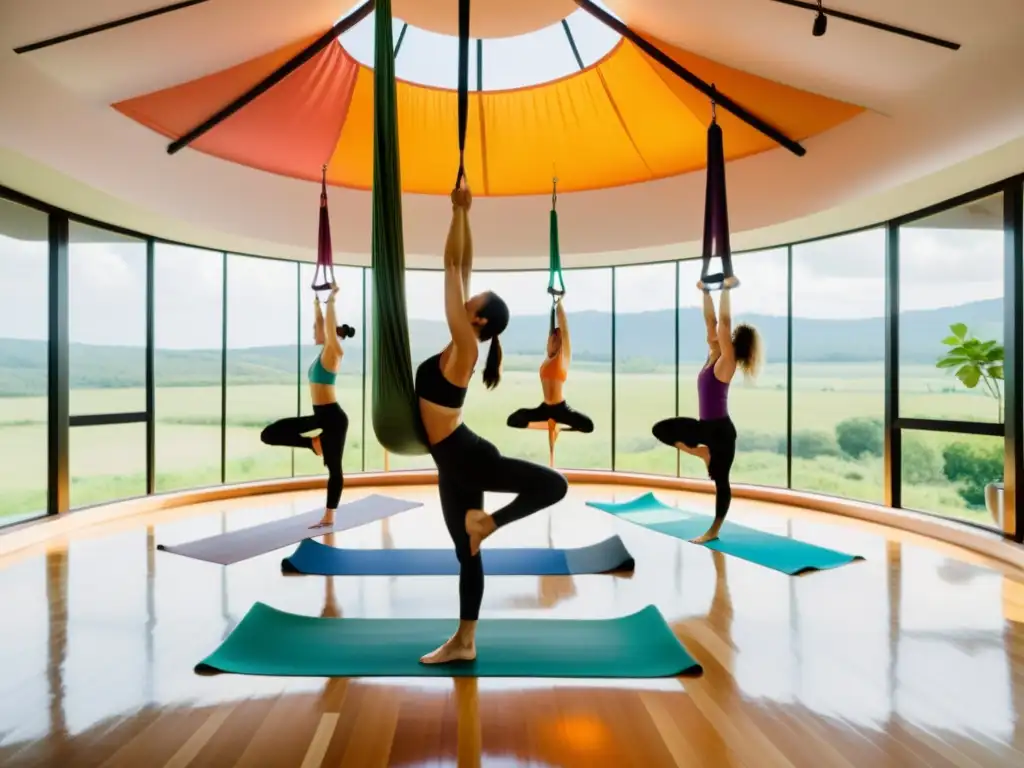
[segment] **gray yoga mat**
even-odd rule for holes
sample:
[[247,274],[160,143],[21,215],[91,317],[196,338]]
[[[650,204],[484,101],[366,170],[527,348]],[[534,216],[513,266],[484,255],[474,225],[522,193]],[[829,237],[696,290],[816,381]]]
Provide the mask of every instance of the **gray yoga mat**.
[[420,502],[374,494],[338,507],[334,526],[313,529],[309,528],[322,518],[323,508],[306,513],[186,543],[173,545],[159,544],[157,549],[192,558],[225,565],[236,563],[311,538],[352,528],[422,506]]

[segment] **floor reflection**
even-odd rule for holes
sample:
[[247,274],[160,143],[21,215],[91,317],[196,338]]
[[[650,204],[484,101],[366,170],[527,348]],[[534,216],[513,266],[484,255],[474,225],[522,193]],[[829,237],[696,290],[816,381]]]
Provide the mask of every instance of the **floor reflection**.
[[[179,512],[164,512],[79,538],[36,557],[0,560],[0,597],[5,628],[0,633],[0,763],[54,759],[121,749],[113,733],[128,733],[176,713],[189,735],[215,714],[238,741],[242,720],[302,722],[293,747],[305,754],[324,731],[324,766],[387,740],[391,765],[609,764],[643,733],[650,735],[650,759],[746,764],[765,756],[818,755],[856,765],[895,756],[907,764],[1014,765],[1024,758],[1024,576],[1012,576],[899,537],[886,538],[867,526],[760,505],[738,504],[735,522],[865,555],[864,563],[793,578],[616,521],[582,505],[587,493],[575,488],[562,508],[501,531],[493,546],[572,547],[618,533],[637,560],[632,579],[606,576],[489,578],[483,616],[548,616],[590,618],[625,615],[653,602],[706,670],[701,679],[641,681],[474,680],[289,680],[235,676],[198,677],[191,667],[222,641],[256,600],[297,613],[327,617],[454,616],[457,608],[456,580],[450,577],[282,578],[278,564],[291,548],[225,568],[157,551],[160,541],[197,538],[307,511],[310,495],[225,502]],[[422,496],[425,506],[372,525],[322,538],[330,547],[446,547],[447,537],[431,490],[401,489]],[[370,735],[358,736],[348,718],[364,722]]]

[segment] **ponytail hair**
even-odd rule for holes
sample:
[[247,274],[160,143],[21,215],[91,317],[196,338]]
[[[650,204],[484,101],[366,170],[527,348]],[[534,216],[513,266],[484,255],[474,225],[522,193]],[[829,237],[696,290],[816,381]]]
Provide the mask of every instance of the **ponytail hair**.
[[738,366],[747,378],[756,378],[762,366],[764,358],[764,346],[757,329],[750,325],[745,323],[737,326],[733,333],[733,345]]
[[482,376],[484,384],[489,390],[497,387],[501,379],[501,373],[503,354],[499,336],[495,336],[491,338],[485,366]]

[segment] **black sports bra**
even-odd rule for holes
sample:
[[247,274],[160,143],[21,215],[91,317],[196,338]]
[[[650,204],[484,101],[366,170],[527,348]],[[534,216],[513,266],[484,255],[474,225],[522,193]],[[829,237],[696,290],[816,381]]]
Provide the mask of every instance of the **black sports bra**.
[[448,380],[443,374],[440,362],[441,352],[421,362],[417,370],[415,380],[415,392],[418,397],[440,406],[458,409],[462,409],[466,396],[467,388],[457,386]]

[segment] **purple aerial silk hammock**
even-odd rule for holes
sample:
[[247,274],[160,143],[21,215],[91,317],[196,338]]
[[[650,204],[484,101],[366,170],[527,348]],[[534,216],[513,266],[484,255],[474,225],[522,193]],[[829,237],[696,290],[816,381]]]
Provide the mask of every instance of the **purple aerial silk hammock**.
[[[713,106],[712,119],[707,136],[707,173],[703,240],[701,280],[706,290],[720,290],[725,280],[733,276],[729,235],[723,139],[722,131],[716,120]],[[720,258],[722,263],[722,272],[709,274],[711,258]]]
[[[333,265],[333,252],[331,238],[326,185],[326,164],[323,170],[319,216],[318,249],[316,267],[311,288],[317,292],[330,290],[335,281]],[[323,276],[323,282],[317,283],[322,270]]]

